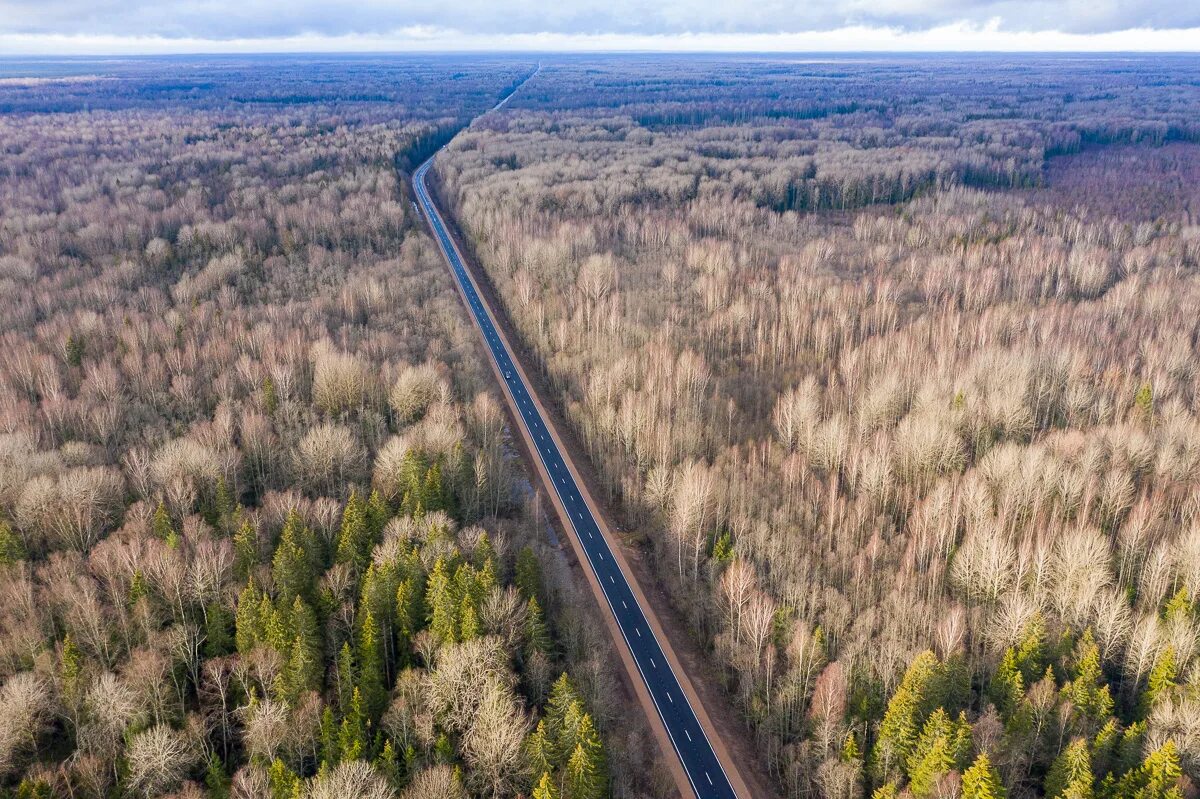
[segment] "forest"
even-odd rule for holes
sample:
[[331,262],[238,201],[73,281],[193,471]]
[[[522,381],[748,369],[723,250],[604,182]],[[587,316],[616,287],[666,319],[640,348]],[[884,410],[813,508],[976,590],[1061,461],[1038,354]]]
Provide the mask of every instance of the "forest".
[[131,59],[5,63],[0,88],[0,583],[0,795],[24,798],[208,797],[254,799],[662,796],[667,784],[640,714],[625,707],[610,641],[537,508],[477,342],[440,255],[416,216],[405,173],[534,70],[533,60],[474,57]]
[[508,105],[459,134],[436,163],[438,185],[559,409],[578,437],[633,546],[648,552],[679,613],[724,679],[781,794],[790,797],[956,799],[1185,799],[1200,787],[1200,189],[1200,61],[1191,56],[910,56],[824,59],[708,56],[583,56],[549,63]]

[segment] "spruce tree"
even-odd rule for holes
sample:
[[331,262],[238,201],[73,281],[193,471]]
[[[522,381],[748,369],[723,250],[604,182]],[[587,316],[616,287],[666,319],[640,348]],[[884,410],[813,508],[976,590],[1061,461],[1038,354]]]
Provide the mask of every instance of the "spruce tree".
[[549,772],[553,771],[558,763],[553,743],[547,731],[545,719],[540,719],[534,731],[529,734],[525,746],[527,759],[532,773]]
[[518,552],[515,567],[514,584],[527,599],[543,600],[541,566],[532,548],[525,546]]
[[254,569],[260,562],[259,544],[256,530],[249,520],[242,522],[235,534],[233,539],[234,553],[234,575],[239,580],[245,580],[249,578]]
[[883,783],[892,777],[907,760],[916,744],[923,718],[922,708],[928,700],[930,684],[936,676],[938,661],[932,651],[925,650],[914,659],[889,702],[880,726],[878,737],[873,753],[872,766],[877,782]]
[[358,650],[358,666],[359,676],[358,685],[361,690],[363,708],[367,718],[374,720],[382,713],[387,696],[382,648],[378,628],[373,615],[368,609],[363,619],[359,633]]
[[260,597],[259,591],[251,578],[239,596],[235,620],[235,642],[238,653],[243,657],[247,657],[262,638],[264,633],[259,611]]
[[1091,759],[1086,740],[1078,737],[1068,745],[1053,762],[1047,774],[1045,782],[1045,796],[1049,799],[1092,799],[1094,792],[1094,778]]
[[579,744],[575,747],[568,760],[565,770],[566,793],[569,799],[599,799],[604,793],[604,778],[599,765],[592,758],[583,745]]
[[285,606],[290,606],[295,597],[299,596],[311,603],[314,581],[309,557],[300,542],[308,536],[297,513],[293,509],[284,525],[272,562],[272,571],[277,599]]
[[1148,717],[1155,705],[1175,688],[1178,669],[1176,663],[1174,646],[1167,645],[1159,655],[1149,673],[1147,688],[1141,699],[1140,708],[1143,717]]
[[525,629],[528,646],[531,652],[539,652],[543,654],[549,654],[552,644],[552,640],[541,610],[536,598],[530,598],[526,606]]
[[962,776],[961,799],[1005,799],[1007,792],[1000,780],[999,774],[991,764],[986,754],[980,754],[972,766],[965,771]]
[[443,643],[452,643],[458,640],[458,622],[459,604],[444,561],[439,558],[428,576],[425,601],[429,612],[430,630],[437,640]]
[[374,543],[372,539],[368,518],[368,509],[360,494],[355,490],[351,494],[344,508],[337,546],[336,562],[350,565],[357,572],[361,572],[369,560]]
[[560,799],[561,795],[558,790],[548,771],[543,771],[539,780],[532,793],[532,799]]

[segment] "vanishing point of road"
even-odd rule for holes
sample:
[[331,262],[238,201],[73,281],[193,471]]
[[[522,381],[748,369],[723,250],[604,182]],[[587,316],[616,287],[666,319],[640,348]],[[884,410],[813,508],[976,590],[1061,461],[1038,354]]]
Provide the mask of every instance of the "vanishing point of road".
[[[718,756],[702,721],[692,703],[700,704],[693,692],[684,688],[677,673],[678,659],[664,651],[660,626],[647,620],[650,610],[615,548],[610,544],[606,525],[601,524],[599,513],[567,457],[554,429],[550,426],[490,308],[480,292],[425,183],[436,154],[423,163],[412,176],[417,200],[452,271],[459,289],[490,353],[492,364],[531,451],[536,453],[543,479],[553,486],[557,510],[574,536],[573,545],[584,554],[592,586],[607,607],[629,653],[621,659],[636,666],[635,689],[639,678],[657,713],[657,720],[674,750],[690,788],[699,799],[727,799],[737,796],[729,774]],[[731,767],[740,789],[745,794],[744,785]]]

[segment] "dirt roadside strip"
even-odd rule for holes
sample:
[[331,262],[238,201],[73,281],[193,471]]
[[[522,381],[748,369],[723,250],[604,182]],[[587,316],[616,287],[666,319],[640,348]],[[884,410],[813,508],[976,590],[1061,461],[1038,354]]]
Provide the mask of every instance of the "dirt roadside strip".
[[[513,336],[507,318],[495,312],[498,303],[486,277],[468,257],[444,213],[438,213],[457,254],[496,331],[513,357],[513,362],[582,496],[626,578],[631,591],[645,616],[735,792],[743,798],[772,796],[765,775],[758,773],[759,759],[719,684],[697,691],[689,673],[711,682],[713,676],[696,647],[661,591],[656,590],[652,581],[649,595],[640,585],[647,577],[647,569],[636,551],[627,552],[625,542],[615,534],[595,498],[591,482],[576,463],[578,446],[568,446],[559,430],[564,428],[558,414],[550,414],[539,393],[540,381],[531,380],[519,350],[512,345]],[[582,568],[625,668],[624,680],[642,705],[682,797],[695,793],[617,622],[608,610],[604,592],[593,569]],[[552,479],[541,459],[532,455],[537,448],[508,391],[502,391],[513,425],[520,431],[524,454],[534,466],[554,506],[564,532],[580,564],[588,563],[580,541],[573,533],[569,515],[553,486]],[[504,377],[494,359],[488,358],[498,382],[504,386]],[[715,723],[707,708],[714,707],[721,724]],[[466,304],[469,299],[456,279],[456,287]],[[681,645],[685,655],[682,660],[674,650]],[[664,625],[659,616],[668,613],[669,623]],[[751,772],[751,782],[746,781],[744,772]],[[732,748],[726,740],[731,737],[736,741]]]

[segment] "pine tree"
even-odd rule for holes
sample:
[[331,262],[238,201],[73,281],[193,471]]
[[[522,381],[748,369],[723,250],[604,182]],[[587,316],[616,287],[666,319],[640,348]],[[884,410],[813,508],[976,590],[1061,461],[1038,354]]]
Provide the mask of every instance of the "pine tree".
[[560,794],[548,771],[543,771],[539,780],[532,794],[532,799],[560,799]]
[[1077,738],[1064,749],[1051,765],[1045,781],[1045,794],[1048,799],[1092,799],[1094,792],[1094,778],[1091,759],[1085,739]]
[[1118,749],[1121,739],[1121,733],[1118,723],[1115,719],[1110,719],[1097,733],[1093,739],[1090,748],[1094,774],[1101,775],[1113,770],[1117,759]]
[[1040,679],[1046,667],[1046,633],[1044,621],[1038,613],[1031,621],[1025,631],[1024,636],[1016,651],[1016,667],[1021,671],[1023,685],[1031,685]]
[[467,641],[477,638],[482,632],[475,604],[469,595],[463,595],[460,604],[459,621],[459,641]]
[[372,490],[367,503],[366,513],[369,533],[373,544],[380,540],[384,529],[392,516],[391,509],[386,500],[378,490]]
[[[545,710],[545,720],[550,739],[557,746],[562,739],[569,714],[573,706],[580,704],[580,698],[568,675],[564,672],[555,682],[552,686]],[[569,751],[565,752],[560,748],[556,748],[557,755],[561,758],[565,758]]]
[[973,765],[962,774],[962,782],[961,799],[1005,799],[1007,792],[1000,780],[999,775],[991,764],[986,754],[980,754],[976,759]]
[[1180,619],[1184,621],[1191,621],[1196,613],[1196,605],[1191,598],[1186,587],[1182,587],[1164,604],[1163,619],[1169,622],[1175,619]]
[[1148,421],[1153,417],[1154,403],[1153,389],[1151,383],[1147,381],[1141,385],[1135,395],[1134,403],[1136,413],[1143,420]]
[[898,795],[898,789],[895,782],[887,782],[875,790],[872,795],[872,799],[897,799]]
[[321,631],[315,614],[300,597],[295,597],[289,616],[292,641],[286,652],[287,662],[280,676],[284,680],[281,693],[285,701],[292,705],[307,691],[320,691],[324,673],[324,655]]

